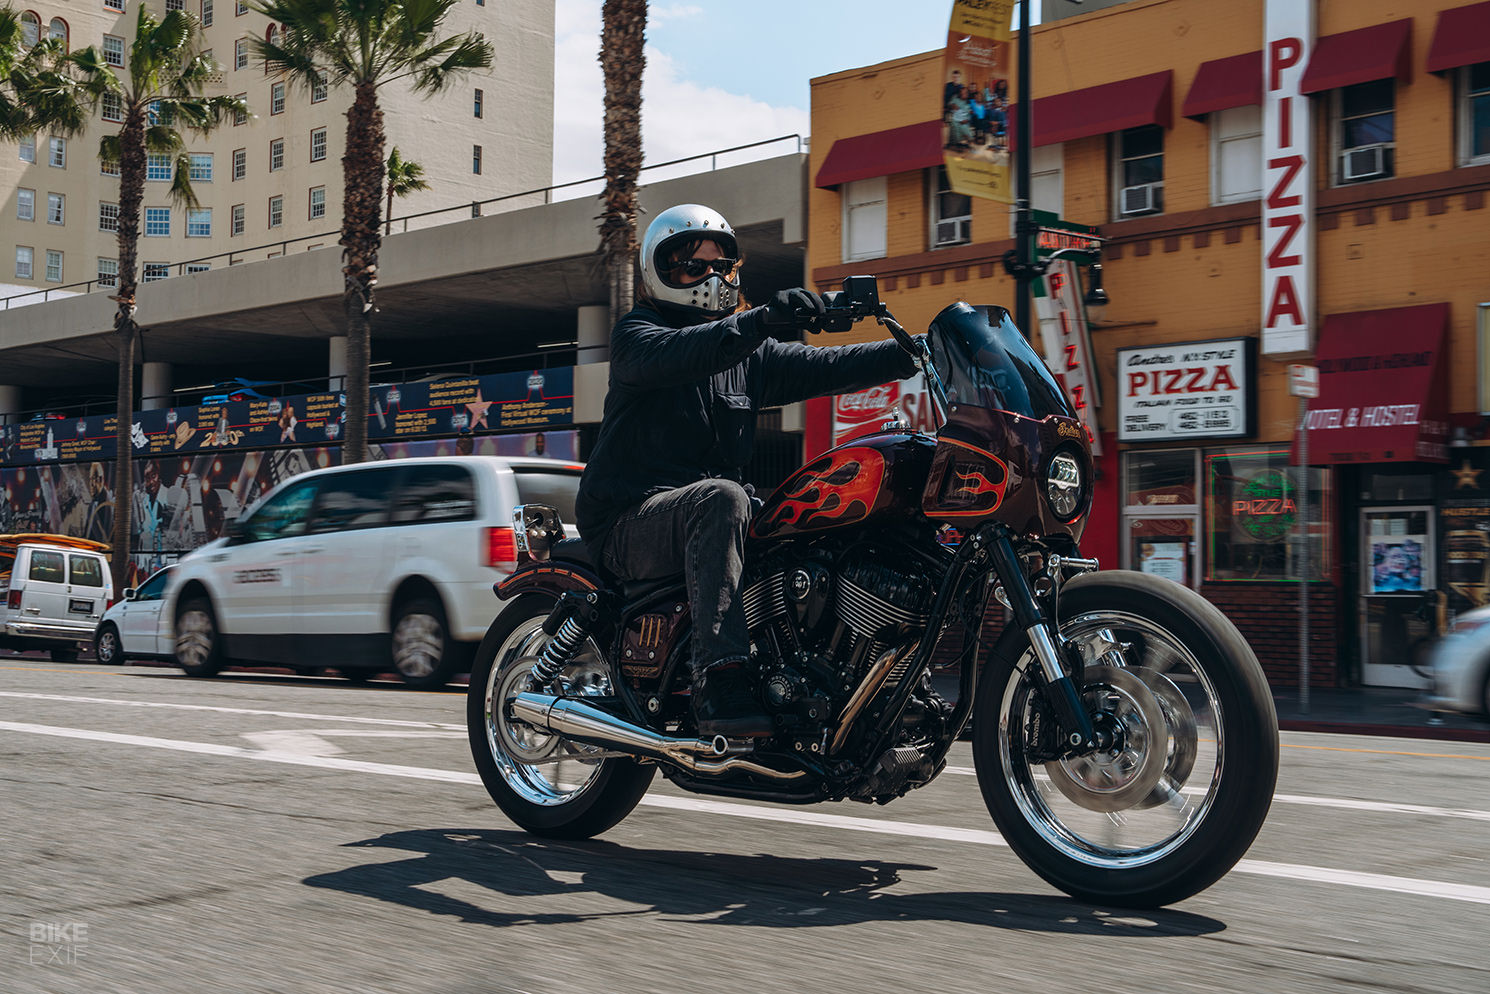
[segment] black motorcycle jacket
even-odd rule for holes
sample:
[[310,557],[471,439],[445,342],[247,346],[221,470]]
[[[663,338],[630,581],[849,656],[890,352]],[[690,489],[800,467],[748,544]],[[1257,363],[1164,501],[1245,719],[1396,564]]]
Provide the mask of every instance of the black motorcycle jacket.
[[776,341],[767,334],[759,307],[694,325],[695,315],[642,305],[623,316],[611,333],[608,391],[601,428],[580,483],[576,505],[577,524],[590,552],[599,562],[601,548],[618,516],[651,495],[708,478],[740,479],[753,449],[756,411],[824,395],[852,391],[914,374],[914,361],[893,341],[822,348]]

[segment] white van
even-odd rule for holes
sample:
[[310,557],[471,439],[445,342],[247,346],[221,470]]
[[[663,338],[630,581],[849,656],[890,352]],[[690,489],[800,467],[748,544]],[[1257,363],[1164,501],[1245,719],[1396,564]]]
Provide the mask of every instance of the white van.
[[52,660],[69,662],[77,660],[80,647],[89,644],[100,619],[113,600],[113,586],[104,544],[62,535],[18,534],[0,536],[0,647],[21,651],[49,649]]
[[281,483],[225,537],[194,551],[177,565],[167,596],[166,617],[172,618],[176,663],[191,676],[211,676],[230,664],[269,664],[308,672],[331,667],[354,680],[392,669],[412,686],[439,687],[464,668],[500,606],[491,588],[517,565],[511,508],[527,501],[555,506],[569,522],[583,465],[541,458],[465,456],[404,459],[311,471]]

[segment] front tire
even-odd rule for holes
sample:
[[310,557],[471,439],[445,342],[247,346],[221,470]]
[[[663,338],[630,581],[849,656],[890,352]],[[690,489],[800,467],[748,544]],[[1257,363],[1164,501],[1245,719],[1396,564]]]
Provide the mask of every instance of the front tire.
[[438,600],[428,597],[416,597],[401,604],[395,614],[392,630],[391,650],[393,667],[406,685],[420,689],[437,689],[447,684],[459,661],[459,645],[450,635],[445,613]]
[[122,665],[124,658],[119,630],[113,623],[105,623],[96,634],[94,642],[94,649],[97,662],[102,665]]
[[1114,751],[1045,762],[1031,741],[1033,725],[1050,717],[1030,675],[1039,669],[1024,633],[1010,628],[996,645],[980,678],[973,739],[975,765],[985,802],[1001,834],[1025,863],[1049,883],[1075,897],[1100,904],[1152,908],[1182,900],[1210,886],[1240,860],[1264,823],[1276,781],[1279,751],[1276,712],[1264,674],[1247,642],[1226,617],[1192,590],[1158,577],[1123,570],[1079,576],[1062,587],[1058,607],[1061,634],[1079,647],[1085,663],[1083,701],[1119,734]]
[[[503,702],[524,687],[534,658],[549,641],[541,626],[555,604],[554,598],[531,593],[514,601],[497,617],[477,652],[471,671],[467,708],[469,737],[475,764],[490,795],[508,818],[531,834],[553,838],[578,839],[593,837],[613,827],[635,808],[647,790],[657,767],[602,753],[600,749],[537,730],[505,717]],[[561,674],[572,695],[611,695],[611,670],[593,640],[587,640]]]
[[177,665],[190,677],[211,677],[217,675],[225,664],[222,652],[221,640],[211,603],[204,597],[194,597],[181,605],[175,620],[175,656]]

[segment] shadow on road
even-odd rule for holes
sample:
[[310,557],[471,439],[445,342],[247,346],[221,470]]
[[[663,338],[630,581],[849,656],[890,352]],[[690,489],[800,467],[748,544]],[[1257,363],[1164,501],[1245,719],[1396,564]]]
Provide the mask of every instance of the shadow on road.
[[[1130,937],[1196,936],[1223,931],[1226,925],[1208,917],[1172,910],[1140,912],[1103,908],[1060,897],[980,892],[892,893],[906,871],[938,872],[936,866],[864,860],[637,849],[602,841],[562,842],[543,840],[515,831],[433,829],[396,832],[346,845],[404,850],[419,854],[410,859],[370,863],[307,878],[304,884],[365,896],[477,924],[497,926],[572,923],[629,915],[660,915],[696,923],[777,927],[817,927],[879,921],[943,921],[1039,932]],[[602,896],[630,907],[591,911],[553,910],[555,901],[536,901],[532,911],[516,911],[506,898],[566,896]],[[494,896],[489,907],[478,904],[485,890]]]

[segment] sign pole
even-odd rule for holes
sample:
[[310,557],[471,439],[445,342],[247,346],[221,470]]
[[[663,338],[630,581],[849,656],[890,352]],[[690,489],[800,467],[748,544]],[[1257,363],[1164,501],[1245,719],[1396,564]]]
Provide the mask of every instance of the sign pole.
[[1300,439],[1299,446],[1302,484],[1299,489],[1298,512],[1302,536],[1300,555],[1300,680],[1299,703],[1301,713],[1308,715],[1310,708],[1309,604],[1310,578],[1309,491],[1309,431],[1307,426],[1308,398],[1300,397],[1298,402]]

